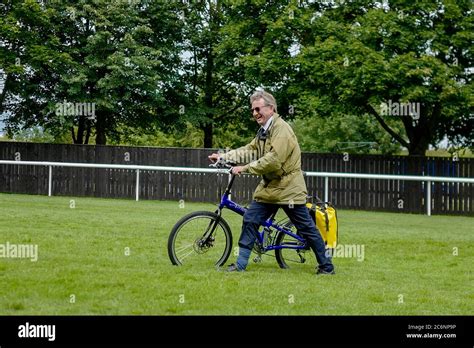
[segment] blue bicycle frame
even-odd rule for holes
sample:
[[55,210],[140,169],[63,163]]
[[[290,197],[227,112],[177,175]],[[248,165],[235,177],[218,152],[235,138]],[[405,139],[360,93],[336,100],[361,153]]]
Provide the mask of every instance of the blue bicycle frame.
[[[263,252],[285,248],[290,249],[306,249],[306,240],[300,236],[291,232],[291,231],[287,229],[282,227],[274,222],[273,216],[264,222],[261,226],[265,228],[273,228],[282,233],[284,233],[294,238],[297,242],[286,242],[285,245],[274,245],[264,246],[264,231],[260,232],[257,232],[257,240],[263,247]],[[235,179],[235,175],[232,174],[231,179],[223,195],[222,195],[218,210],[216,212],[219,216],[223,208],[227,208],[230,210],[243,216],[248,209],[244,207],[231,200],[229,197],[231,194],[231,188]]]

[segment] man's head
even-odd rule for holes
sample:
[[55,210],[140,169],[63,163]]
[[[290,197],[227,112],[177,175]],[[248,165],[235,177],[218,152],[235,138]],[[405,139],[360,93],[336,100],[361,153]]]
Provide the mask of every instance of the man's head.
[[251,107],[252,113],[254,118],[260,126],[264,126],[266,122],[270,119],[273,114],[277,112],[277,106],[275,98],[271,94],[264,91],[257,91],[250,97]]

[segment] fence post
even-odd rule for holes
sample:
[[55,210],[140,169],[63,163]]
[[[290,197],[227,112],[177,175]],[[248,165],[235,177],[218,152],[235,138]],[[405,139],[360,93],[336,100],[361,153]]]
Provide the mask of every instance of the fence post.
[[431,216],[431,181],[428,180],[427,183],[427,215],[430,216]]
[[48,196],[50,197],[52,194],[52,167],[50,164],[49,168],[48,185]]
[[325,176],[324,183],[324,201],[326,202],[328,201],[329,185],[328,180],[329,182],[329,177],[327,176]]
[[139,199],[139,183],[140,185],[139,178],[139,174],[140,170],[138,168],[136,171],[136,201],[140,200]]

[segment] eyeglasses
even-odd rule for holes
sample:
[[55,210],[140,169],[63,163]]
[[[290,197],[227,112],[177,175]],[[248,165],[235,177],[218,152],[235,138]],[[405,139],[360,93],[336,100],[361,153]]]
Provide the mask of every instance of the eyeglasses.
[[269,105],[265,105],[261,107],[259,107],[251,108],[252,115],[253,114],[255,110],[258,114],[259,113],[261,108],[266,107]]

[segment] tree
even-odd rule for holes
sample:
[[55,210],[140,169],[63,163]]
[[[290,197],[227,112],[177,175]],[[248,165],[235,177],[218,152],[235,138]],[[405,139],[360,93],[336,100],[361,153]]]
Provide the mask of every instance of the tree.
[[[165,107],[167,94],[179,67],[178,53],[174,48],[174,40],[180,41],[179,24],[168,10],[172,7],[164,1],[143,5],[136,1],[64,1],[41,4],[31,0],[23,3],[11,2],[3,8],[5,15],[1,28],[2,62],[7,78],[2,97],[2,107],[13,115],[7,121],[7,131],[37,125],[58,134],[70,129],[74,143],[87,143],[93,130],[97,144],[105,144],[108,136],[119,137],[118,130],[122,124],[150,131],[159,126],[160,118],[173,117]],[[150,24],[152,19],[161,19],[160,26]],[[94,113],[84,114],[83,107]]]
[[[232,6],[230,1],[208,1],[182,2],[179,13],[184,25],[184,41],[179,44],[183,59],[181,76],[184,82],[180,90],[183,103],[174,107],[180,107],[182,111],[175,127],[182,127],[187,122],[203,131],[203,146],[209,148],[222,143],[222,139],[229,134],[229,129],[234,128],[236,123],[240,126],[240,134],[246,136],[253,127],[248,106],[249,102],[248,98],[255,87],[250,79],[246,80],[242,74],[234,74],[234,68],[238,69],[240,62],[230,51],[222,48],[221,44],[225,40],[223,31],[231,19],[230,13]],[[227,145],[240,145],[241,141],[235,139]]]
[[[116,142],[131,131],[152,134],[158,130],[186,135],[189,129],[199,129],[203,136],[203,146],[208,147],[223,143],[236,129],[245,139],[254,132],[255,124],[247,108],[249,95],[258,87],[266,88],[277,97],[279,113],[287,119],[300,118],[327,117],[344,127],[343,115],[368,120],[372,132],[362,132],[358,141],[368,141],[379,133],[373,126],[376,121],[382,129],[413,155],[423,155],[429,144],[434,145],[446,137],[453,144],[472,146],[474,141],[472,66],[473,15],[471,1],[438,0],[433,2],[387,1],[308,1],[218,0],[169,2],[129,0],[27,1],[19,2],[8,0],[0,9],[0,71],[6,75],[5,87],[0,97],[0,112],[8,111],[7,127],[12,133],[22,127],[40,126],[58,136],[68,131],[75,143],[87,143],[92,137],[101,145],[109,138]],[[94,104],[94,117],[73,114],[83,103]],[[329,128],[321,134],[332,134],[343,140],[344,133],[336,134]],[[239,140],[234,137],[230,142],[238,146]]]
[[[381,2],[368,0],[341,4],[328,2],[323,10],[316,13],[312,20],[298,32],[301,51],[298,57],[295,78],[296,89],[315,98],[321,112],[329,114],[334,113],[369,114],[377,120],[384,129],[413,155],[424,155],[429,144],[435,144],[446,136],[451,140],[471,147],[474,140],[472,112],[473,98],[472,68],[473,64],[472,41],[474,37],[471,1],[446,1],[424,2],[399,1]],[[397,118],[403,125],[405,134],[397,132],[388,122],[390,118]],[[419,113],[400,112],[402,106],[419,106]],[[387,104],[393,106],[385,117],[381,113]]]
[[41,125],[44,121],[44,113],[55,87],[59,82],[63,67],[70,63],[69,57],[60,53],[58,42],[52,31],[50,21],[52,10],[44,10],[36,1],[26,1],[24,2],[5,2],[0,9],[0,65],[4,87],[0,96],[0,114],[8,111],[7,131],[11,132],[19,129],[20,124],[27,128],[37,125]]
[[229,10],[229,21],[224,28],[221,46],[244,63],[239,66],[240,75],[272,90],[281,104],[280,113],[290,118],[310,118],[315,114],[336,119],[345,115],[352,115],[364,118],[368,115],[386,132],[413,155],[423,155],[430,144],[435,145],[446,136],[453,142],[471,147],[474,141],[472,111],[473,100],[472,85],[472,1],[437,1],[432,3],[404,1],[373,1],[365,0],[355,2],[337,1],[320,2],[300,1],[248,1],[235,3]]
[[220,41],[217,47],[217,51],[228,59],[221,62],[223,76],[241,89],[252,93],[258,86],[273,93],[277,100],[279,113],[291,119],[295,116],[295,105],[290,97],[289,88],[297,81],[292,81],[291,77],[294,71],[292,64],[295,58],[296,38],[294,34],[298,27],[298,21],[294,20],[298,10],[296,2],[276,1],[228,1],[225,13],[227,20],[220,32]]

